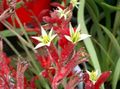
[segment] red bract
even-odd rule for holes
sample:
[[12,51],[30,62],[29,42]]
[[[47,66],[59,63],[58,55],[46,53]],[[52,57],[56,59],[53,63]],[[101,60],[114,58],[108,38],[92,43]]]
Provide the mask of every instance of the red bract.
[[43,68],[48,69],[51,65],[51,61],[50,56],[46,55],[48,56],[44,56],[42,55],[36,54],[36,57],[37,59],[40,63]]
[[49,80],[50,84],[52,83],[53,79],[54,76],[56,71],[55,68],[51,67],[48,68],[50,69],[46,69],[41,72],[41,75],[47,79]]
[[84,73],[83,80],[84,78],[85,88],[86,89],[100,89],[100,87],[107,79],[110,75],[111,73],[111,71],[106,71],[108,72],[103,72],[100,76],[96,81],[95,83],[92,82],[89,77],[90,77],[88,73]]

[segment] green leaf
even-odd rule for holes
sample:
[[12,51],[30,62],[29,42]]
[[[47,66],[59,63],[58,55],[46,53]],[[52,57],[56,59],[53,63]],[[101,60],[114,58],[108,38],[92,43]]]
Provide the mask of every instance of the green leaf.
[[[0,34],[5,37],[9,37],[16,36],[14,33],[7,29],[3,31],[0,31]],[[22,34],[23,33],[20,28],[15,29],[15,32],[19,33],[17,34]],[[28,32],[29,35],[35,35],[37,33],[33,32]]]
[[[84,41],[84,42],[89,53],[90,54],[91,60],[96,71],[97,69],[100,75],[101,71],[100,67],[96,53],[95,49],[92,42],[90,38],[89,38],[85,40]],[[84,33],[88,33],[85,23],[84,16],[84,10],[85,0],[81,0],[80,3],[80,4],[78,12],[78,23],[81,24],[81,31]]]
[[120,11],[120,6],[116,7],[118,6],[114,6],[104,3],[106,2],[103,2],[100,4],[106,7],[110,10],[113,10]]
[[104,48],[106,48],[106,41],[107,43],[105,36],[104,38],[103,32],[102,32],[100,27],[98,26],[99,22],[99,18],[97,18],[94,12],[94,8],[93,10],[90,5],[87,3],[86,2],[86,7],[88,11],[88,12],[90,15],[94,24],[95,24],[95,28],[97,29],[95,29],[97,33],[99,42],[101,43]]
[[110,29],[108,29],[104,26],[103,25],[99,25],[108,36],[113,44],[115,49],[116,49],[116,50],[119,56],[120,54],[120,48],[119,44],[116,39],[114,35],[108,30]]
[[119,58],[116,64],[115,70],[113,74],[113,75],[112,88],[115,89],[116,89],[118,80],[120,76],[120,58]]
[[[100,60],[101,66],[102,71],[104,68],[104,70],[108,70],[111,69],[112,66],[110,68],[109,65],[115,65],[114,64],[114,62],[111,58],[109,54],[104,48],[97,40],[93,39],[93,42],[96,43],[101,50],[104,55],[105,55],[107,59],[105,60],[106,59],[102,59]],[[97,47],[97,49],[98,49],[98,48]],[[100,57],[101,59],[101,56]],[[103,60],[103,61],[102,62],[102,60]]]
[[[14,36],[16,35],[9,30],[3,30],[5,31],[1,31],[0,34],[5,37],[9,37]],[[17,29],[16,30],[17,33],[22,33],[21,30]]]
[[99,10],[94,0],[86,0],[86,3],[90,4],[89,5],[93,10],[97,18],[99,18]]

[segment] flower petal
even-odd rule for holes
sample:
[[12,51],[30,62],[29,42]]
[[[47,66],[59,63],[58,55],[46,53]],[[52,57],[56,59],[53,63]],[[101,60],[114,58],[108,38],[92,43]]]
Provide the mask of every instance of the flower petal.
[[49,33],[49,37],[51,37],[53,32],[53,28],[52,27]]
[[57,6],[58,10],[56,11],[61,13],[63,10],[62,8],[58,7]]
[[44,40],[40,37],[32,36],[31,38],[35,39],[39,41],[43,41]]
[[103,82],[104,83],[110,75],[111,73],[111,71],[106,71],[108,72],[103,72],[96,82],[94,86],[95,86],[95,89],[99,89]]
[[47,36],[47,33],[41,25],[41,32],[42,36]]
[[71,24],[72,23],[69,23],[70,35],[71,37],[74,33],[74,30]]
[[81,27],[81,25],[79,24],[76,30],[76,32],[79,32]]
[[91,35],[85,34],[81,34],[80,37],[79,41],[83,40],[89,37],[91,37]]
[[52,37],[50,39],[51,42],[57,35],[58,34],[56,34],[52,35]]
[[70,36],[65,35],[65,37],[68,41],[72,42],[72,40]]
[[51,42],[49,42],[45,45],[50,46]]
[[45,46],[45,44],[41,43],[40,43],[33,49],[37,49],[41,47]]

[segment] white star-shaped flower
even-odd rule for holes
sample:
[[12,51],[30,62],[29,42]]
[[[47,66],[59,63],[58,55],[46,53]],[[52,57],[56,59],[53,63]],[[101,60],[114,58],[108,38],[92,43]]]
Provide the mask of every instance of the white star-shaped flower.
[[58,12],[59,18],[65,17],[63,18],[66,20],[70,12],[70,10],[67,11],[67,9],[63,9],[65,10],[61,9],[63,8],[57,7],[59,9],[55,10]]
[[71,0],[70,2],[73,6],[74,7],[78,8],[78,6],[80,2],[77,1],[79,0]]
[[66,35],[65,36],[66,39],[71,42],[75,44],[76,43],[87,38],[91,36],[92,35],[85,34],[81,34],[80,31],[80,25],[78,26],[76,30],[74,30],[70,22],[69,26],[70,32],[70,36]]
[[51,41],[58,35],[56,34],[52,35],[53,31],[53,29],[50,30],[49,34],[47,34],[47,32],[43,29],[45,28],[41,27],[41,36],[37,37],[38,36],[32,36],[32,38],[38,40],[40,43],[34,48],[37,49],[44,46],[50,46]]
[[88,75],[89,74],[90,79],[94,84],[96,82],[99,76],[98,74],[98,70],[94,71],[91,72],[87,71]]

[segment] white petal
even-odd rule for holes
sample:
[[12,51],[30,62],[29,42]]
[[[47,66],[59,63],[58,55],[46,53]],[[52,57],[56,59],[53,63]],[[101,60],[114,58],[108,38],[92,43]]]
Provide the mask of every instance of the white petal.
[[69,24],[70,33],[71,37],[73,33],[74,35],[74,30],[70,22]]
[[71,37],[66,35],[65,34],[65,38],[69,41],[72,42]]
[[54,35],[51,36],[53,37],[50,37],[50,41],[52,41],[57,35],[58,34],[54,34]]
[[33,49],[37,49],[41,47],[45,46],[45,44],[41,43],[40,43]]
[[63,16],[66,21],[67,17],[67,16],[64,14]]
[[52,27],[49,33],[49,37],[51,37],[53,32],[53,28]]
[[47,34],[43,27],[41,25],[41,32],[42,36],[47,36]]
[[97,76],[99,75],[98,70],[95,71]]
[[80,34],[80,38],[79,41],[83,40],[89,37],[91,37],[91,35],[85,34]]
[[40,37],[32,36],[31,38],[35,39],[39,41],[40,41],[44,40]]
[[80,24],[79,24],[76,30],[76,32],[79,32],[81,28]]
[[51,42],[49,42],[45,45],[50,46]]
[[89,75],[89,77],[91,73],[87,70],[86,70]]
[[59,7],[56,8],[58,8],[58,12],[64,11],[63,10],[63,9]]

